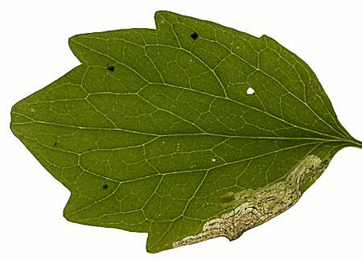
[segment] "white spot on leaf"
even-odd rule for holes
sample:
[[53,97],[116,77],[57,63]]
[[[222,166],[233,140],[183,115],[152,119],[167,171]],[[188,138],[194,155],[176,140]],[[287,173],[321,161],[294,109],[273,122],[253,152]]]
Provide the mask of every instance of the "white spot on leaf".
[[254,94],[255,92],[256,91],[252,88],[250,86],[247,90],[247,94],[250,95]]

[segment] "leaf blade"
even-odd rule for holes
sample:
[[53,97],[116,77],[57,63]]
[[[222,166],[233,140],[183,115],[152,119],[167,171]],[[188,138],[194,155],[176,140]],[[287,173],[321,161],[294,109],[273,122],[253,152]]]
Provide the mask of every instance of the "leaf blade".
[[[73,36],[69,41],[70,47],[82,64],[52,84],[15,105],[12,110],[12,130],[51,174],[73,192],[63,213],[69,221],[85,224],[118,228],[149,233],[147,251],[156,252],[171,248],[187,237],[197,237],[211,220],[218,219],[246,203],[234,197],[244,190],[266,190],[274,184],[283,185],[299,164],[311,156],[318,158],[318,163],[313,162],[314,170],[303,170],[295,190],[301,194],[318,178],[338,150],[349,145],[361,146],[360,142],[354,140],[338,121],[330,101],[312,70],[303,61],[267,36],[259,38],[210,22],[162,11],[155,14],[156,29],[133,29]],[[245,226],[233,231],[233,238],[250,228]],[[286,207],[281,207],[279,214],[297,201],[299,195]],[[247,88],[252,88],[255,92],[248,95]],[[204,234],[201,240],[212,237]]]

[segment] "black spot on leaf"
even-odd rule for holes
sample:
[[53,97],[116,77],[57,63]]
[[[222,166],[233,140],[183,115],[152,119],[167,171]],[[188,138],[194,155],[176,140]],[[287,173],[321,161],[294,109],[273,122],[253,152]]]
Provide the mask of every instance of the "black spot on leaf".
[[104,184],[103,187],[103,189],[108,189],[108,185],[106,184]]
[[113,72],[115,68],[113,67],[115,66],[108,66],[107,68],[108,70]]
[[54,146],[57,146],[57,142],[54,142]]
[[196,40],[197,39],[199,35],[195,32],[194,32],[190,35],[193,40]]

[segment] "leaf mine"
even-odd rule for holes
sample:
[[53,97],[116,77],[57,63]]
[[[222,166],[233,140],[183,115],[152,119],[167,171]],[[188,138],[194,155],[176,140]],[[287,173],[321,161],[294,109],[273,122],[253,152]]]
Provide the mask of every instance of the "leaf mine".
[[234,240],[241,236],[246,231],[267,221],[283,212],[292,206],[298,201],[302,194],[302,187],[306,181],[315,181],[316,177],[320,175],[327,167],[328,161],[323,161],[318,157],[314,155],[309,155],[288,175],[285,181],[277,182],[255,190],[249,189],[236,193],[228,193],[219,199],[222,204],[232,204],[235,208],[230,212],[224,214],[219,218],[209,220],[203,225],[202,232],[196,235],[186,237],[179,241],[173,243],[173,247],[196,243],[212,238],[223,236],[230,240]]

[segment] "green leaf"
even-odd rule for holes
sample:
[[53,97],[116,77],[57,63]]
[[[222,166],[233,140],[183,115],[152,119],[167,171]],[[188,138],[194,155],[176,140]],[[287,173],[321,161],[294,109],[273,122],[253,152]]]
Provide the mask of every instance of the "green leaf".
[[16,104],[12,110],[11,129],[47,170],[72,192],[63,214],[70,221],[83,224],[115,228],[148,233],[147,251],[155,252],[220,236],[235,239],[245,231],[278,215],[296,203],[306,189],[321,175],[336,152],[347,146],[362,147],[362,143],[352,138],[339,122],[328,98],[313,71],[301,59],[267,36],[258,38],[214,23],[160,10],[155,16],[156,29],[133,29],[76,35],[69,40],[70,47],[82,64],[53,83]]

